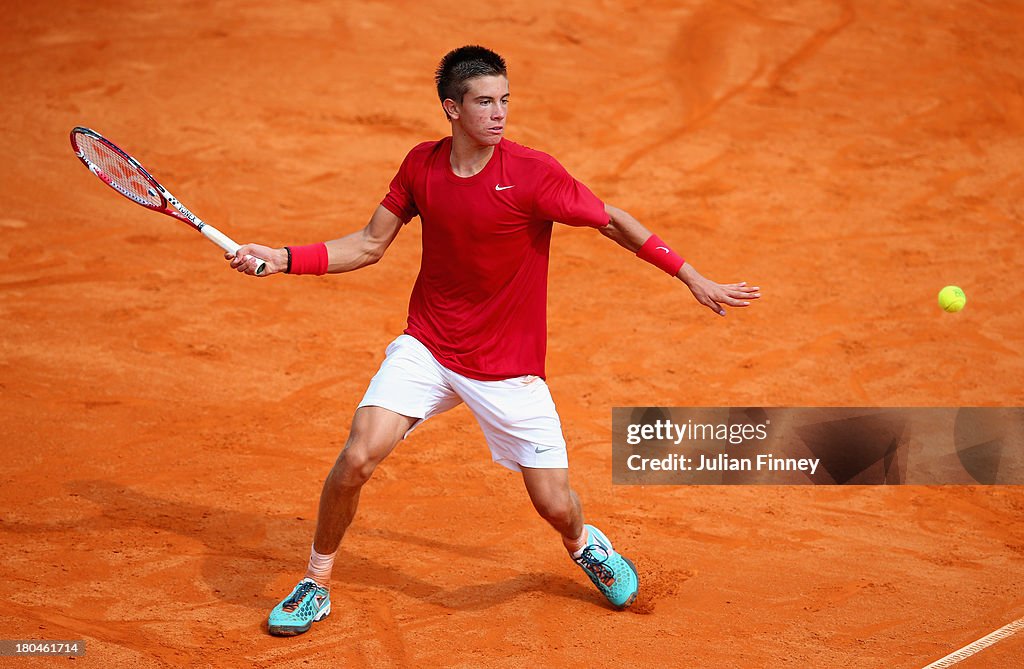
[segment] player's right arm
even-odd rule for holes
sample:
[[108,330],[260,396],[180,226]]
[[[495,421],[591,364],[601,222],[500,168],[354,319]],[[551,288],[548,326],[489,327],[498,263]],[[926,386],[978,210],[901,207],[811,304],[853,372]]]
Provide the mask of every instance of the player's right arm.
[[[327,260],[326,273],[340,273],[352,271],[375,263],[379,260],[395,238],[403,225],[403,220],[383,206],[378,206],[365,227],[346,236],[326,242]],[[267,266],[263,276],[287,271],[289,262],[289,251],[285,248],[278,249],[256,244],[245,244],[234,254],[224,254],[231,262],[231,267],[242,273],[253,275],[258,262],[255,258],[263,259]]]
[[378,262],[399,232],[404,223],[401,219],[382,205],[378,205],[370,220],[364,228],[347,236],[327,242],[328,258],[328,273],[341,273],[355,270]]

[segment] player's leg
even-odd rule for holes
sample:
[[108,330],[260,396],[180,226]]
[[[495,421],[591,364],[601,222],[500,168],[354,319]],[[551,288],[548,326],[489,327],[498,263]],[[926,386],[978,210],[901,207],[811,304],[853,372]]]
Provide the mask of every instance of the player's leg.
[[356,410],[348,439],[326,479],[320,497],[317,525],[313,546],[316,552],[323,555],[333,554],[337,551],[343,537],[355,514],[362,486],[369,480],[378,464],[391,453],[397,444],[419,419],[403,415],[378,406],[362,406]]
[[305,577],[297,584],[291,593],[272,610],[268,619],[268,632],[280,636],[291,636],[303,633],[331,612],[329,585],[335,556],[341,541],[355,514],[362,486],[368,481],[377,465],[392,452],[397,444],[419,419],[410,417],[377,406],[362,406],[356,410],[347,442],[327,477],[321,493],[316,532]]
[[527,376],[491,382],[468,379],[449,372],[451,383],[474,414],[484,432],[494,460],[514,471],[521,471],[530,498],[539,514],[557,530],[573,558],[607,599],[616,607],[625,608],[634,601],[638,587],[637,572],[632,562],[615,552],[610,541],[599,529],[584,523],[579,499],[569,484],[567,453],[560,421],[547,385],[542,378]]
[[577,495],[569,486],[568,468],[533,468],[523,466],[521,470],[524,482],[531,500],[537,512],[559,532],[566,550],[610,603],[619,608],[626,608],[632,604],[638,592],[639,580],[634,564],[627,558],[615,551],[610,540],[595,526],[584,524],[581,506]]
[[579,498],[569,486],[568,468],[541,468],[521,467],[522,476],[531,501],[538,514],[552,526],[562,536],[563,542],[571,552],[580,548],[577,544],[583,533],[583,516]]
[[355,414],[348,440],[324,483],[320,499],[317,526],[306,574],[290,595],[272,610],[267,629],[275,635],[294,635],[303,633],[330,611],[329,583],[335,555],[341,541],[355,514],[361,490],[377,466],[418,423],[462,402],[446,383],[436,362],[419,342],[403,334],[388,347],[385,360],[372,380]]

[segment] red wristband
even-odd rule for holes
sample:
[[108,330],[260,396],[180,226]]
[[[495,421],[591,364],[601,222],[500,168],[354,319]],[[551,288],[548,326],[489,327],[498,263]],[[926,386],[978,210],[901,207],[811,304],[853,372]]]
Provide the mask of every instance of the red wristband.
[[289,274],[308,274],[321,275],[326,273],[328,268],[328,253],[325,242],[307,245],[286,247],[290,254],[291,263]]
[[672,276],[676,275],[685,262],[683,258],[673,251],[656,235],[652,234],[636,253],[639,258],[648,262],[661,269]]

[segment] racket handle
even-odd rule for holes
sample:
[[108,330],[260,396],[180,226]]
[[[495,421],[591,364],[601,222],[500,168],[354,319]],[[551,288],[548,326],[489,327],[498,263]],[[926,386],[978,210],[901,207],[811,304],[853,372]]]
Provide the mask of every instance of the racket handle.
[[[207,238],[229,253],[236,254],[240,246],[230,238],[209,224],[204,224],[200,231]],[[266,263],[263,259],[257,258],[259,262],[256,269],[255,274],[259,276],[264,274],[266,270]]]
[[[261,276],[265,273],[266,269],[266,263],[263,259],[257,258],[258,262],[255,272],[256,276]],[[249,257],[254,257],[252,256],[246,256]]]

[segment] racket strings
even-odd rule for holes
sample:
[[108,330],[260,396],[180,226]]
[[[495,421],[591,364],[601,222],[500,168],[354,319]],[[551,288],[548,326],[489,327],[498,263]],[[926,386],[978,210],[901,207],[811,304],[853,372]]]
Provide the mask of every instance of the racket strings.
[[140,170],[132,162],[103,142],[86,134],[78,134],[77,141],[78,148],[100,177],[109,185],[128,198],[144,206],[159,208],[163,206],[163,200]]

